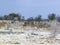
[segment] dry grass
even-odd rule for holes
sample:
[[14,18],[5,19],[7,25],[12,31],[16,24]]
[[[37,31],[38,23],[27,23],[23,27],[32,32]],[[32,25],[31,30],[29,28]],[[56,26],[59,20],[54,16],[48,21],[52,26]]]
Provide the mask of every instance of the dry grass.
[[41,28],[47,28],[51,26],[47,24],[43,24],[41,23],[36,27]]
[[4,27],[6,23],[4,22],[0,22],[0,27]]
[[50,25],[46,23],[42,24],[44,23],[37,24],[37,25],[32,22],[28,23],[29,22],[25,22],[23,25],[23,27],[29,26],[33,27],[42,28],[49,28],[50,26]]
[[30,26],[34,27],[35,26],[33,22],[28,23],[30,22],[26,22],[22,25],[25,26]]

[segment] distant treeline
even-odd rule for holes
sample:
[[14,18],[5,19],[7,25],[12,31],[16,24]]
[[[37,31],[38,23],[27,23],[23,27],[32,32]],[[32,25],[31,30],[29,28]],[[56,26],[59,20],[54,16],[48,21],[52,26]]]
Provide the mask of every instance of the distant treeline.
[[42,15],[39,15],[34,18],[35,17],[30,17],[26,19],[25,18],[25,17],[19,14],[14,13],[10,13],[9,15],[0,16],[0,20],[14,20],[23,21],[27,20],[25,21],[41,21],[45,20],[43,21],[48,20],[56,20],[60,22],[60,15],[59,17],[55,16],[57,15],[53,13],[48,15],[48,19],[42,19]]

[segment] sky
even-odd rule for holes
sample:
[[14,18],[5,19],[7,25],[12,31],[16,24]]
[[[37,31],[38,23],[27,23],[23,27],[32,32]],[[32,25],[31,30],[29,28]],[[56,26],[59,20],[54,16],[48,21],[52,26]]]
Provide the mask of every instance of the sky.
[[47,18],[48,14],[53,13],[58,14],[56,15],[60,15],[60,0],[0,0],[0,13],[1,17],[3,15],[8,15],[10,13],[16,13],[20,14],[26,18],[33,17],[35,17],[39,15],[42,15],[42,18]]

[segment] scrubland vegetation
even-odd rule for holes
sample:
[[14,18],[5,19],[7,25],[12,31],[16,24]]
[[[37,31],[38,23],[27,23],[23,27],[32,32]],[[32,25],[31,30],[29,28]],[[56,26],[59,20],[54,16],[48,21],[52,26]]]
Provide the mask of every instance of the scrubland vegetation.
[[0,28],[5,26],[6,22],[0,22]]
[[[49,44],[55,44],[55,43],[58,43],[59,44],[58,41],[56,40],[56,38],[59,39],[59,34],[60,33],[59,30],[60,30],[60,17],[57,17],[56,14],[53,13],[48,15],[48,18],[47,19],[44,19],[42,18],[42,15],[38,15],[36,17],[29,17],[29,18],[25,19],[25,17],[21,15],[15,13],[12,13],[8,15],[0,16],[0,32],[1,34],[0,34],[0,43],[4,43],[4,44],[6,43],[6,44],[9,43],[9,44],[20,44],[20,45],[23,45],[23,44],[25,45],[26,44],[28,45],[29,44],[29,45],[33,45],[33,42],[36,45],[38,44],[40,45],[40,44],[44,44],[45,45],[46,44],[46,45],[49,45]],[[1,38],[4,37],[4,38]],[[58,32],[59,32],[59,33]],[[2,36],[3,35],[3,36]]]
[[47,28],[51,26],[50,24],[44,23],[42,22],[48,22],[56,20],[58,22],[60,22],[60,17],[56,16],[57,15],[53,13],[48,15],[47,17],[49,17],[47,19],[43,19],[42,16],[43,15],[38,15],[35,17],[30,17],[26,19],[25,18],[25,17],[20,14],[14,13],[10,13],[10,14],[2,16],[0,16],[0,20],[2,20],[2,22],[0,22],[0,27],[5,26],[6,22],[3,22],[3,20],[11,20],[11,23],[14,23],[16,21],[23,22],[25,23],[21,26],[28,26],[40,28]]

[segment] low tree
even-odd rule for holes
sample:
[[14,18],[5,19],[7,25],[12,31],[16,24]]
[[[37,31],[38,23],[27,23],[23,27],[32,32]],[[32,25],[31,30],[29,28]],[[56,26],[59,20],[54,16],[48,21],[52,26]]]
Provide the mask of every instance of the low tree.
[[53,14],[49,14],[48,17],[49,20],[54,20],[56,16],[56,14],[52,13]]
[[34,19],[35,18],[31,17],[26,20],[28,21],[34,21]]
[[19,17],[19,14],[14,13],[10,13],[12,14],[9,14],[9,16],[15,17]]
[[2,17],[0,15],[0,20],[2,20]]
[[39,21],[40,22],[42,20],[41,15],[37,15],[39,16],[35,17],[35,21]]
[[15,20],[13,19],[21,20],[21,15],[14,13],[10,13],[12,14],[9,14],[10,19]]
[[3,18],[4,16],[4,20],[8,20],[8,15],[4,15]]

